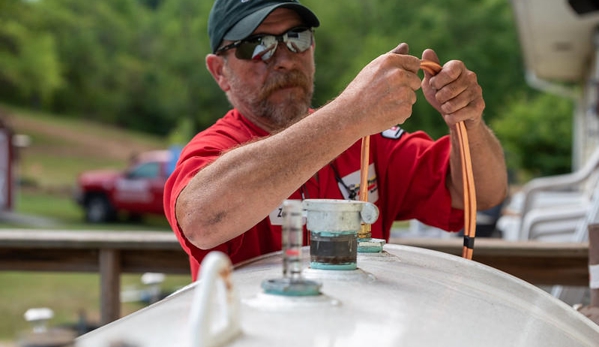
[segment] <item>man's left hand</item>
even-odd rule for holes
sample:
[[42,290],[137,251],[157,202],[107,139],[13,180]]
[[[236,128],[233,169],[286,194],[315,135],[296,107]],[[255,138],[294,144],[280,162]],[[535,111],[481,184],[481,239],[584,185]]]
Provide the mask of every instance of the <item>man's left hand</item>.
[[[428,102],[436,109],[440,112],[448,126],[452,127],[460,121],[465,121],[468,123],[477,123],[481,121],[485,104],[482,94],[482,89],[477,81],[477,77],[475,73],[467,69],[462,61],[453,60],[444,64],[441,71],[437,75],[433,76],[425,72],[425,76],[422,82],[422,90]],[[439,63],[439,60],[434,50],[428,49],[423,52],[422,59]]]

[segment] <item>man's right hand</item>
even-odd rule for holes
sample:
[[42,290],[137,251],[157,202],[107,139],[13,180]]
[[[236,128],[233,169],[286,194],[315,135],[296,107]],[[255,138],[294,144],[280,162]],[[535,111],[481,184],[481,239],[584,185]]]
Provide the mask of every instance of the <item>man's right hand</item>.
[[355,122],[363,132],[362,137],[383,131],[395,125],[404,123],[412,114],[412,106],[416,101],[416,91],[421,87],[421,80],[418,74],[421,59],[408,55],[409,49],[407,43],[402,43],[388,53],[381,55],[366,66],[362,70],[339,96],[332,102],[351,122]]

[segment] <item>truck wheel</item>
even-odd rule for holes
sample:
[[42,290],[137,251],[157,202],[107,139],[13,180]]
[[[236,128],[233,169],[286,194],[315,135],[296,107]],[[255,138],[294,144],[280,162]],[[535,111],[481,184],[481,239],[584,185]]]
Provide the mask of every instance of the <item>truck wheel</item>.
[[85,209],[85,213],[86,221],[93,223],[102,223],[110,221],[114,219],[115,213],[113,208],[108,200],[105,196],[101,195],[94,195],[89,198],[86,205]]

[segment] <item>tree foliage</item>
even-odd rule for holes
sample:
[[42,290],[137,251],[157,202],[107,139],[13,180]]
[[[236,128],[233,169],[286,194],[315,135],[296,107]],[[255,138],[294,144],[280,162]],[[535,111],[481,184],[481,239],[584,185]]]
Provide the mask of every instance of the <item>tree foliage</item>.
[[[161,135],[171,135],[184,127],[192,127],[190,134],[209,126],[229,108],[227,100],[205,68],[204,58],[210,51],[206,26],[212,0],[2,0],[0,4],[0,101],[40,108],[73,117],[82,117]],[[514,101],[514,95],[524,95],[524,100],[531,92],[525,84],[519,45],[510,4],[504,0],[435,0],[423,1],[347,0],[341,1],[303,0],[319,17],[322,26],[316,30],[316,87],[313,107],[319,107],[338,95],[362,68],[375,57],[389,51],[402,42],[409,43],[411,54],[418,56],[427,48],[434,49],[443,63],[453,59],[463,60],[476,74],[483,89],[486,103],[485,117],[489,123],[515,109],[502,107]],[[403,126],[409,131],[424,129],[436,138],[448,132],[442,119],[426,102],[421,94],[412,116]],[[561,117],[569,117],[569,111],[560,109]],[[513,136],[506,136],[504,141],[514,141]]]
[[498,137],[502,138],[505,152],[509,167],[522,169],[523,177],[519,181],[526,181],[533,177],[559,174],[571,171],[572,117],[572,101],[547,94],[541,94],[532,96],[517,96],[505,108],[503,113],[491,124]]
[[36,103],[46,103],[51,100],[55,91],[63,85],[64,79],[61,72],[60,58],[57,51],[55,37],[50,33],[42,32],[35,29],[35,25],[38,21],[40,14],[30,9],[31,4],[24,3],[14,0],[7,0],[0,3],[0,85],[1,95],[4,100],[19,102],[25,100]]

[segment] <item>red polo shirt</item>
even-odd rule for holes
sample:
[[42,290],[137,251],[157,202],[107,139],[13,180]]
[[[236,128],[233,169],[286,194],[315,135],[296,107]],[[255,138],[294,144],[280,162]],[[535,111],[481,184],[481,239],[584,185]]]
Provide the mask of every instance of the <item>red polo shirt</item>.
[[[376,204],[380,212],[379,219],[372,226],[372,237],[388,240],[393,222],[397,220],[417,219],[428,225],[451,231],[459,231],[463,226],[463,211],[451,208],[451,198],[446,185],[446,179],[449,168],[450,143],[448,135],[434,142],[425,132],[406,133],[398,127],[370,137],[369,201]],[[164,203],[166,216],[182,246],[189,256],[193,280],[196,280],[199,265],[205,255],[211,251],[218,250],[228,254],[234,264],[264,254],[281,250],[281,226],[277,215],[278,209],[243,234],[211,250],[201,250],[189,242],[178,225],[174,209],[177,197],[193,176],[202,168],[218,158],[223,151],[269,134],[252,123],[234,109],[230,111],[212,126],[196,135],[183,150],[176,167],[165,186]],[[358,141],[328,165],[322,168],[317,174],[291,195],[289,199],[315,198],[344,199],[352,197],[352,191],[358,197],[360,178],[361,141]]]

